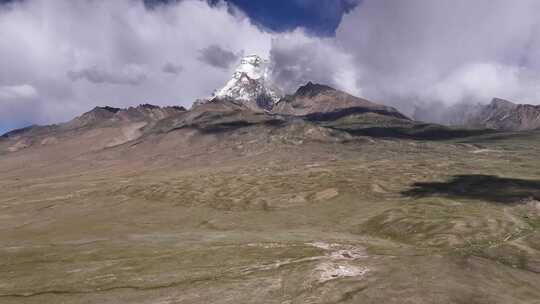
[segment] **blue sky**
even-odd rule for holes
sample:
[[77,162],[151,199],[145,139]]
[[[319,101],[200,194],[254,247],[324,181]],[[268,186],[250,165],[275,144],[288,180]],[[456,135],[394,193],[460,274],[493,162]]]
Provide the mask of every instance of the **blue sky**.
[[[343,14],[349,12],[359,4],[361,0],[207,0],[210,4],[214,4],[220,1],[225,1],[238,7],[248,15],[253,22],[265,28],[275,31],[285,31],[301,27],[306,29],[315,35],[328,36],[333,35],[341,20]],[[149,7],[165,3],[177,2],[180,0],[144,0],[145,4]],[[0,0],[0,4],[18,1],[25,1],[23,0]]]
[[344,13],[349,11],[356,6],[353,1],[337,0],[261,0],[257,1],[249,0],[228,0],[243,10],[257,23],[276,31],[280,31],[292,29],[298,27],[303,27],[311,31],[316,34],[325,35],[333,35],[335,30],[339,24]]
[[[355,8],[361,0],[207,0],[210,4],[214,4],[220,1],[225,1],[236,6],[246,13],[253,22],[267,29],[280,32],[302,27],[313,34],[324,36],[333,36],[344,14]],[[164,3],[176,2],[180,0],[144,0],[145,4],[150,7]],[[0,0],[0,4],[12,2],[22,0]]]
[[[238,7],[248,15],[253,22],[265,28],[275,31],[287,31],[299,27],[303,27],[315,35],[328,36],[333,35],[335,30],[339,24],[344,13],[348,12],[356,6],[360,0],[225,0]],[[146,4],[151,6],[157,3],[166,3],[172,0],[145,0]],[[218,0],[208,0],[212,4],[218,2]]]

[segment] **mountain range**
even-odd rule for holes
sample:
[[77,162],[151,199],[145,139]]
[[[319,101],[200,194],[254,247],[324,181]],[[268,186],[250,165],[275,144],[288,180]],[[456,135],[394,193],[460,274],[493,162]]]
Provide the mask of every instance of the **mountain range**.
[[520,104],[499,98],[493,98],[489,104],[469,103],[460,103],[449,106],[421,106],[416,108],[412,117],[417,120],[452,126],[459,126],[478,129],[490,129],[502,131],[519,131],[534,130],[540,128],[540,105]]
[[[284,95],[268,78],[268,62],[254,54],[243,58],[229,81],[210,98],[196,102],[189,110],[179,106],[161,107],[147,104],[123,109],[106,106],[96,108],[68,122],[49,126],[33,126],[9,132],[0,137],[0,153],[10,153],[32,148],[67,145],[72,147],[63,151],[98,150],[117,146],[180,129],[190,129],[202,132],[215,132],[251,126],[268,126],[275,128],[301,123],[317,129],[335,132],[339,131],[346,135],[385,136],[416,138],[445,139],[467,131],[430,123],[421,123],[423,117],[428,116],[429,109],[418,108],[411,119],[394,108],[357,97],[323,84],[308,83],[298,88],[294,94]],[[488,105],[457,105],[434,120],[450,125],[461,126],[466,129],[516,131],[540,128],[540,106],[522,105],[496,98]]]
[[484,106],[478,107],[474,115],[467,117],[465,123],[467,126],[479,128],[487,128],[506,131],[517,131],[532,130],[540,128],[540,106],[536,105],[522,104],[518,104],[499,98],[494,98],[490,104]]
[[335,121],[346,116],[359,115],[366,117],[400,121],[406,124],[413,122],[395,109],[353,96],[325,85],[309,83],[301,87],[293,94],[284,96],[267,80],[266,62],[257,56],[248,56],[243,59],[229,82],[209,99],[197,102],[188,110],[179,106],[161,107],[147,104],[123,109],[106,106],[96,108],[68,122],[49,126],[33,126],[9,132],[0,137],[0,153],[16,152],[25,149],[62,145],[65,144],[74,147],[63,151],[75,150],[81,152],[87,149],[96,150],[117,146],[138,140],[144,140],[156,135],[180,129],[190,129],[208,133],[235,129],[248,126],[263,125],[275,128],[301,123],[318,128],[325,128],[315,124],[322,121]]

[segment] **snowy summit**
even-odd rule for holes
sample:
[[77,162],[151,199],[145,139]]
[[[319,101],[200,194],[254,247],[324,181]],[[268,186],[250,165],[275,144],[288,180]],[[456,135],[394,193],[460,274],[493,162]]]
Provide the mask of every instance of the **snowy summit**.
[[269,61],[263,59],[257,55],[250,55],[242,58],[241,62],[234,72],[232,77],[222,89],[216,91],[213,98],[222,99],[230,99],[241,102],[252,109],[271,109],[276,102],[282,97],[280,90],[275,87],[268,79],[269,65]]

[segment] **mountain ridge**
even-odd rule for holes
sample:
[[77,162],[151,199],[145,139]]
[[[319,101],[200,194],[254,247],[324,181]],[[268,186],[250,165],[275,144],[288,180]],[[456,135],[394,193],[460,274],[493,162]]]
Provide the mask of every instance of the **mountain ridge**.
[[309,82],[306,85],[299,87],[294,94],[283,97],[272,110],[273,113],[285,115],[302,116],[314,119],[324,119],[324,117],[332,117],[329,119],[334,119],[356,113],[376,112],[382,115],[388,115],[407,120],[411,120],[407,116],[399,112],[395,108],[373,102],[366,99],[360,98],[325,85]]
[[91,138],[94,144],[89,149],[98,149],[115,146],[139,138],[143,133],[143,129],[153,125],[158,121],[186,111],[184,107],[174,106],[161,107],[147,104],[142,104],[136,107],[120,108],[108,106],[98,106],[78,116],[67,122],[45,126],[35,125],[10,131],[0,136],[0,151],[15,152],[27,148],[54,145],[62,141],[78,138]]
[[272,84],[268,77],[269,69],[269,62],[256,55],[249,55],[242,58],[239,64],[233,74],[231,79],[226,83],[224,87],[215,92],[211,99],[228,99],[242,101],[245,105],[253,110],[270,110],[279,100],[282,96],[281,91],[276,86]]
[[[180,129],[194,129],[204,133],[221,132],[256,125],[274,127],[290,124],[299,119],[309,125],[311,122],[335,120],[345,116],[372,113],[382,116],[392,117],[399,120],[411,120],[394,109],[359,98],[325,85],[310,82],[296,90],[294,94],[285,96],[269,109],[260,106],[252,100],[225,98],[215,98],[209,101],[195,103],[189,110],[178,106],[161,107],[147,104],[122,109],[108,106],[100,106],[82,114],[68,122],[49,126],[35,126],[9,132],[2,136],[0,142],[0,151],[14,152],[32,147],[54,145],[66,140],[70,141],[75,140],[84,141],[84,138],[91,138],[93,143],[91,147],[96,150],[119,145],[153,135]],[[82,147],[77,149],[83,151]]]
[[523,104],[519,104],[500,98],[493,98],[490,104],[484,106],[477,112],[478,113],[465,122],[468,127],[486,128],[504,131],[521,131],[532,130],[540,128],[540,105]]

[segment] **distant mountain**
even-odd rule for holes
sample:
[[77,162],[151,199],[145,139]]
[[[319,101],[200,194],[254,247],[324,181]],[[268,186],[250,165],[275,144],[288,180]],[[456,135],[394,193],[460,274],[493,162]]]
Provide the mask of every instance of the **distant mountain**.
[[[61,151],[73,151],[72,155],[89,150],[97,150],[117,146],[140,139],[144,136],[150,136],[171,132],[175,130],[195,130],[199,132],[217,134],[221,132],[256,126],[263,133],[275,128],[291,124],[302,123],[320,130],[314,124],[339,120],[348,116],[356,122],[360,121],[363,127],[370,126],[411,125],[411,120],[393,108],[359,98],[325,85],[309,83],[301,87],[293,94],[279,99],[276,91],[268,87],[262,71],[263,64],[258,57],[251,56],[245,59],[235,74],[238,82],[233,82],[218,92],[212,100],[197,101],[190,110],[180,107],[160,107],[146,104],[125,109],[110,107],[97,107],[66,123],[47,126],[34,126],[10,132],[0,137],[0,153],[15,152],[24,149],[62,145],[70,147]],[[323,134],[335,134],[326,130]],[[256,85],[251,86],[253,80]]]
[[499,98],[494,98],[489,104],[469,103],[461,103],[453,105],[447,105],[435,103],[428,103],[417,106],[412,116],[414,120],[441,124],[449,126],[459,126],[480,129],[490,129],[504,131],[518,131],[531,130],[540,128],[540,105],[519,104]]
[[298,116],[304,116],[310,119],[319,120],[330,120],[357,113],[362,113],[371,112],[407,120],[410,119],[393,108],[376,103],[360,98],[356,97],[328,86],[310,82],[299,88],[295,94],[286,96],[279,101],[272,110],[273,113]]
[[222,102],[228,102],[256,112],[264,112],[271,114],[294,116],[300,116],[309,119],[321,120],[334,119],[355,113],[374,112],[384,115],[394,116],[401,119],[409,119],[404,115],[400,113],[395,109],[366,100],[335,89],[329,86],[310,82],[298,89],[294,94],[284,96],[281,90],[274,85],[269,79],[269,62],[256,55],[251,55],[243,58],[230,79],[223,88],[216,90],[213,96],[208,100],[199,100],[195,102],[193,108],[209,103]]
[[[354,132],[363,129],[381,126],[415,126],[410,119],[393,108],[362,99],[325,85],[310,82],[299,88],[294,94],[285,96],[269,79],[269,62],[256,55],[251,55],[243,58],[233,74],[231,79],[208,100],[197,100],[189,110],[179,107],[160,107],[147,104],[123,109],[106,106],[95,108],[66,123],[47,126],[34,126],[10,132],[0,137],[0,154],[28,150],[38,153],[36,148],[47,147],[50,154],[60,159],[65,155],[81,155],[89,151],[95,151],[127,144],[135,144],[176,131],[195,137],[202,135],[216,136],[225,134],[229,136],[237,130],[247,128],[260,135],[274,136],[280,134],[285,138],[294,138],[301,141],[302,134],[311,136],[316,133],[319,140],[336,140],[346,138],[352,124],[355,128]],[[237,136],[244,137],[244,133],[240,132]],[[321,125],[331,122],[336,122],[325,126]]]
[[264,60],[260,57],[256,55],[251,55],[243,58],[240,64],[236,69],[232,77],[223,88],[216,91],[211,99],[228,99],[242,102],[244,105],[253,110],[268,110],[272,109],[274,105],[282,96],[281,92],[268,80],[268,61]]
[[540,128],[540,106],[536,105],[522,104],[518,104],[499,98],[494,98],[491,103],[481,108],[474,116],[469,118],[465,123],[467,126],[479,128],[487,128],[508,131],[514,131],[531,130]]
[[146,104],[123,109],[106,106],[102,107],[97,107],[79,116],[68,122],[49,126],[34,126],[12,131],[0,136],[0,152],[13,152],[27,148],[54,145],[64,142],[85,142],[80,149],[99,149],[119,145],[138,138],[143,134],[142,129],[153,125],[158,121],[186,111],[184,107],[162,107]]

